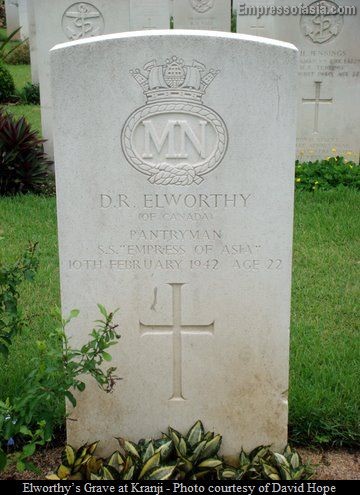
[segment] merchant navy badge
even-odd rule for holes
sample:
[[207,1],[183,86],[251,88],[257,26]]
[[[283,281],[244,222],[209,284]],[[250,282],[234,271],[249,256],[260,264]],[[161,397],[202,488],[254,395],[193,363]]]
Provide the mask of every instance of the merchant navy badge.
[[174,56],[161,65],[154,60],[145,64],[143,73],[138,69],[129,72],[141,87],[146,98],[146,104],[132,113],[124,125],[121,138],[123,151],[128,162],[138,171],[148,176],[149,183],[160,185],[171,185],[186,186],[194,183],[199,185],[203,180],[203,176],[211,172],[221,163],[227,150],[228,134],[225,123],[217,113],[203,104],[202,99],[207,89],[220,71],[212,69],[207,70],[203,63],[193,60],[191,65],[186,65],[182,59]]
[[190,0],[190,2],[192,6],[194,9],[195,10],[200,13],[204,13],[211,9],[214,5],[214,0]]

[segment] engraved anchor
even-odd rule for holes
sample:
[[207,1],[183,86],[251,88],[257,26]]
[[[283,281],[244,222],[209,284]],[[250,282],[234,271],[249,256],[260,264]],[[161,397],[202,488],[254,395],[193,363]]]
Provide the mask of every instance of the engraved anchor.
[[314,33],[315,37],[319,36],[322,38],[325,32],[328,31],[331,26],[331,21],[323,15],[318,15],[313,19],[313,23],[318,26],[319,26],[319,30]]
[[97,18],[101,15],[97,12],[90,12],[88,7],[84,4],[80,4],[78,8],[80,10],[77,12],[67,12],[65,15],[70,18],[75,18],[74,23],[76,27],[80,29],[80,33],[77,33],[68,26],[67,29],[70,33],[72,39],[74,40],[85,37],[90,31],[94,30],[95,33],[99,31],[99,28],[94,28],[93,24],[88,20],[92,18]]

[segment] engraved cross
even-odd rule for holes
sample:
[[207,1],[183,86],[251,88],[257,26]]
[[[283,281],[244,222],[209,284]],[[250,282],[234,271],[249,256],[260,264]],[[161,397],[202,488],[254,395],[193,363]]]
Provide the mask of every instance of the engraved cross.
[[152,26],[152,19],[150,16],[147,20],[147,25],[142,28],[148,30],[156,29],[156,26]]
[[315,98],[309,99],[302,98],[302,102],[305,104],[315,104],[314,126],[314,133],[318,133],[319,131],[319,108],[320,104],[332,104],[333,102],[333,98],[323,99],[320,98],[321,90],[321,86],[322,82],[318,81],[315,81]]
[[186,334],[201,335],[214,335],[214,321],[207,325],[182,325],[181,289],[184,283],[168,283],[172,288],[172,308],[173,320],[171,325],[146,325],[140,321],[140,331],[142,336],[147,335],[172,335],[173,359],[173,393],[169,400],[176,401],[180,401],[185,400],[182,391],[182,335]]
[[261,29],[265,29],[265,26],[263,25],[259,25],[259,19],[256,19],[256,24],[255,24],[251,26],[250,25],[251,29],[255,29],[256,31],[256,35],[260,36],[263,32],[262,33],[261,31],[259,35],[259,31]]

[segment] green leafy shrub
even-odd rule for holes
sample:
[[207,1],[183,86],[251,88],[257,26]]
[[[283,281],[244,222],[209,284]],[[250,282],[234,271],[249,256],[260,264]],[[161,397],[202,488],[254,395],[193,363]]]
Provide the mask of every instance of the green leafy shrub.
[[13,43],[17,37],[17,35],[21,29],[21,27],[19,27],[13,31],[9,36],[5,35],[0,41],[0,61],[5,62],[7,61],[7,59],[13,51],[17,49],[20,45],[27,41],[28,40],[21,41],[17,41],[16,39],[16,43]]
[[33,84],[29,82],[28,82],[19,93],[19,95],[23,103],[36,105],[40,104],[40,93],[39,84]]
[[329,158],[325,160],[301,163],[297,161],[295,169],[295,179],[296,189],[309,191],[324,190],[328,190],[333,188],[348,187],[356,189],[360,189],[360,167],[353,162],[348,161],[342,157],[337,156]]
[[1,0],[0,3],[0,27],[5,27],[6,25],[6,14],[4,0]]
[[9,348],[12,343],[13,337],[18,334],[23,330],[26,324],[18,303],[19,297],[19,286],[24,280],[33,281],[36,272],[38,267],[38,260],[35,254],[36,244],[30,244],[28,248],[22,256],[14,263],[9,266],[0,261],[0,354],[7,357],[9,353]]
[[21,43],[10,53],[6,56],[6,63],[13,65],[15,65],[26,64],[26,65],[30,64],[30,49],[29,44],[27,41],[23,43]]
[[141,440],[137,444],[119,437],[121,451],[116,451],[108,458],[96,457],[95,452],[98,442],[89,445],[85,445],[76,450],[67,444],[62,456],[62,463],[54,474],[49,475],[46,479],[55,480],[159,480],[291,480],[310,479],[313,473],[311,466],[303,464],[298,453],[288,446],[282,454],[272,452],[268,447],[260,447],[247,454],[242,450],[239,456],[239,462],[237,467],[227,465],[223,458],[218,455],[221,444],[221,436],[210,432],[205,433],[202,422],[198,420],[184,437],[172,428],[168,428],[168,434],[159,439]]
[[0,103],[3,103],[9,100],[15,93],[15,86],[14,81],[9,71],[8,70],[0,60]]
[[238,466],[234,468],[229,466],[225,467],[219,474],[219,479],[226,480],[274,480],[292,480],[309,479],[313,473],[313,471],[310,465],[303,464],[299,455],[296,451],[287,446],[283,454],[272,452],[269,447],[260,446],[247,454],[242,450],[239,455]]
[[49,168],[52,162],[48,158],[43,149],[43,141],[38,136],[36,131],[32,131],[30,126],[23,117],[17,119],[1,110],[0,111],[0,195],[11,195],[30,192],[41,193],[47,182],[49,175]]
[[115,345],[120,337],[116,332],[117,325],[113,324],[114,313],[107,313],[104,307],[99,305],[99,309],[103,317],[92,331],[88,342],[79,349],[73,349],[65,332],[66,325],[80,313],[76,310],[72,311],[69,318],[62,321],[61,327],[51,332],[47,337],[46,341],[38,341],[38,353],[31,361],[31,371],[19,386],[18,395],[12,400],[0,401],[0,469],[6,459],[5,450],[10,441],[15,448],[22,448],[17,457],[17,470],[21,470],[34,468],[28,458],[32,456],[38,445],[42,445],[51,440],[56,424],[54,413],[56,409],[55,405],[66,398],[76,407],[76,401],[73,391],[83,392],[86,386],[83,380],[85,374],[94,378],[102,390],[111,392],[118,378],[114,375],[115,367],[104,368],[104,363],[111,360],[111,356],[107,351],[111,346]]

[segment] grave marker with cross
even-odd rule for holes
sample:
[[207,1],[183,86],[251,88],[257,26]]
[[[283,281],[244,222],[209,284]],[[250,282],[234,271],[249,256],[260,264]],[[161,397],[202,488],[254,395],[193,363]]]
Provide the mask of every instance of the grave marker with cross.
[[259,33],[259,30],[265,30],[265,25],[260,25],[259,23],[260,19],[256,18],[256,23],[250,26],[250,28],[255,30],[255,34],[258,36],[260,36],[264,35],[265,31],[260,31]]
[[176,401],[181,401],[185,400],[182,391],[182,335],[187,334],[191,334],[214,335],[214,321],[207,325],[182,325],[182,309],[181,290],[184,283],[168,283],[172,288],[172,308],[173,320],[171,325],[149,325],[145,324],[140,321],[140,331],[142,336],[147,335],[173,335],[173,393],[169,400]]
[[321,90],[321,86],[322,82],[320,81],[315,81],[315,98],[311,98],[307,99],[306,98],[302,98],[302,102],[305,104],[315,104],[314,127],[314,133],[318,133],[319,131],[319,108],[320,104],[332,104],[333,102],[333,98],[323,99],[320,98]]

